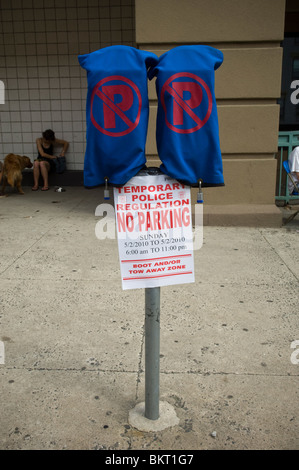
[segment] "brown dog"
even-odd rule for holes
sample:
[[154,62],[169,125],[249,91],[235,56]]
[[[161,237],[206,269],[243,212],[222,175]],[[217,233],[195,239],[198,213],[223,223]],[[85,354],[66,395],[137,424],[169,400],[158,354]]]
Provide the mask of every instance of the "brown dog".
[[2,186],[2,193],[3,195],[5,190],[7,182],[13,189],[15,186],[20,194],[24,194],[21,186],[22,178],[22,171],[26,168],[32,168],[33,165],[28,157],[24,156],[21,156],[13,154],[9,154],[5,157],[2,172],[2,177],[3,181]]

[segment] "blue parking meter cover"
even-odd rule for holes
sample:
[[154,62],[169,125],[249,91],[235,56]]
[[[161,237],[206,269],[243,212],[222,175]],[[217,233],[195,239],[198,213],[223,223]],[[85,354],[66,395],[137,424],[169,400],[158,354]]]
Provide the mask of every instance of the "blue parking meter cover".
[[176,47],[161,55],[156,66],[149,71],[149,79],[156,77],[156,86],[158,101],[156,136],[158,153],[162,163],[161,168],[164,173],[186,184],[193,186],[198,185],[198,180],[202,179],[202,187],[224,185],[222,161],[219,138],[218,115],[214,90],[215,70],[219,68],[223,61],[223,52],[213,47],[197,45],[193,46],[186,45]]
[[105,179],[111,185],[123,185],[139,171],[146,164],[145,149],[149,111],[147,79],[149,70],[157,64],[158,58],[155,54],[128,46],[118,45],[104,48],[91,53],[78,56],[78,61],[82,68],[86,70],[88,86],[86,104],[86,145],[84,165],[84,186],[89,187],[94,187],[105,183]]

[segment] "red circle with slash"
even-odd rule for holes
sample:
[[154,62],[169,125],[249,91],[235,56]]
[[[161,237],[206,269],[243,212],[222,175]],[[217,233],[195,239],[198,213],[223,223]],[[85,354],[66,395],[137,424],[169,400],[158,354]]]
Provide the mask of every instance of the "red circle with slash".
[[[98,82],[93,89],[91,99],[90,115],[93,125],[102,133],[113,137],[117,137],[126,135],[133,131],[138,125],[140,120],[142,102],[141,94],[136,84],[126,77],[122,76],[114,75],[105,78]],[[119,85],[125,87],[129,87],[128,91],[133,89],[136,95],[135,94],[134,101],[137,97],[138,102],[138,106],[137,115],[134,121],[129,118],[121,108],[121,107],[113,102],[100,88],[104,85],[113,81],[122,82],[123,85]],[[108,130],[100,125],[96,120],[93,113],[94,100],[96,96],[103,102],[103,106],[107,106],[111,113],[113,113],[119,117],[128,127],[126,130],[120,131],[115,131]]]
[[[212,111],[213,101],[212,94],[208,86],[205,81],[198,76],[192,73],[186,72],[182,72],[173,75],[165,82],[162,88],[160,96],[161,102],[165,113],[165,117],[166,125],[172,130],[177,133],[185,134],[192,133],[198,130],[204,126],[210,117]],[[202,120],[197,115],[192,109],[179,95],[170,85],[176,78],[190,78],[202,86],[206,93],[208,98],[208,108],[206,114]],[[197,125],[191,128],[184,129],[176,127],[168,121],[167,116],[167,111],[165,101],[165,93],[168,92],[173,98],[179,107],[185,112],[194,120]]]

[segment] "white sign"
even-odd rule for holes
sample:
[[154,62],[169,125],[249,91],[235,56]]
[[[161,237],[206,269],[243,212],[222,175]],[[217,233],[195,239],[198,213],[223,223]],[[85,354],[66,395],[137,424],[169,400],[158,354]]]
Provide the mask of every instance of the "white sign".
[[194,282],[194,268],[191,199],[190,188],[165,175],[134,176],[126,185],[114,189],[115,210],[122,281],[123,290],[129,289],[153,287]]

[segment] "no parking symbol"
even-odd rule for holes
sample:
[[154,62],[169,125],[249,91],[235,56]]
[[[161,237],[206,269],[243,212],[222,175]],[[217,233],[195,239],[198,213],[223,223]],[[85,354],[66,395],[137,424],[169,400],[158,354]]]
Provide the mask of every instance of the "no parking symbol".
[[93,125],[103,134],[113,137],[118,137],[126,135],[133,131],[139,125],[141,111],[142,101],[140,90],[134,82],[126,77],[117,75],[113,75],[105,78],[98,82],[93,89],[91,99],[90,115]]
[[172,130],[177,133],[186,134],[192,133],[200,129],[206,124],[212,113],[213,102],[211,90],[202,78],[192,73],[186,72],[181,72],[173,75],[165,82],[161,90],[160,98],[165,114],[166,125]]

